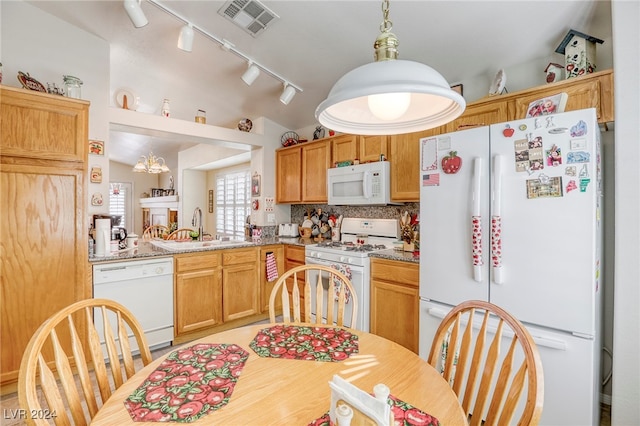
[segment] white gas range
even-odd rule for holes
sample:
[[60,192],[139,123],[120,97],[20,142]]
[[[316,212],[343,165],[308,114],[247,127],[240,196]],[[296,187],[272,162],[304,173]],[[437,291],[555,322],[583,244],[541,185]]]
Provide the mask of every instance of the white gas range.
[[[370,276],[370,261],[369,254],[375,251],[393,248],[393,243],[399,239],[399,224],[397,219],[380,219],[346,218],[342,221],[340,241],[331,241],[327,240],[314,245],[308,245],[305,249],[305,263],[310,264],[319,264],[334,267],[349,277],[357,294],[358,302],[357,323],[353,328],[369,332]],[[350,314],[350,308],[347,304],[346,314]]]

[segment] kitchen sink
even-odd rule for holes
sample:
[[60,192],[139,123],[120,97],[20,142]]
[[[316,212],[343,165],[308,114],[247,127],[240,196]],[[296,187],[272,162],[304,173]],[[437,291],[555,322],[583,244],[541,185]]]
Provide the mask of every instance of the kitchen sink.
[[177,251],[198,249],[231,247],[233,246],[249,244],[244,240],[220,240],[198,241],[179,241],[151,240],[150,242],[156,246],[171,251]]

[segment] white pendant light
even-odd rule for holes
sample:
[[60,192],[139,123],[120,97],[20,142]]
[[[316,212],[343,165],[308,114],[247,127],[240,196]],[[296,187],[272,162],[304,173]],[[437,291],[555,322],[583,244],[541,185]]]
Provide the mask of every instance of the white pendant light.
[[193,47],[194,33],[193,26],[190,24],[185,24],[181,29],[178,40],[177,47],[186,52],[191,52]]
[[242,76],[242,80],[249,86],[253,84],[253,83],[257,78],[260,74],[260,70],[256,65],[251,62],[249,62],[248,68]]
[[142,27],[148,24],[148,21],[141,7],[139,0],[124,0],[124,7],[130,19],[135,27],[138,28]]
[[389,0],[383,0],[383,19],[381,26],[381,33],[374,44],[376,61],[359,67],[347,73],[335,83],[328,96],[317,108],[315,116],[322,125],[333,130],[351,134],[376,135],[402,134],[433,128],[448,123],[461,115],[465,108],[466,103],[463,97],[451,89],[446,80],[434,69],[418,62],[398,60],[398,41],[395,35],[390,32],[392,25],[388,18],[389,8]]
[[284,84],[284,89],[280,97],[280,103],[281,101],[284,105],[288,105],[293,98],[295,96],[296,92],[295,88],[287,83]]

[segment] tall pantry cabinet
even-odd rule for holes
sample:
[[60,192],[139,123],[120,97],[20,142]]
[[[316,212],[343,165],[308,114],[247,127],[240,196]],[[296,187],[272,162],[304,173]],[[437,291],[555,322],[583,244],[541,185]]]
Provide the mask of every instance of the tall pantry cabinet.
[[0,201],[2,208],[0,219],[0,325],[1,336],[0,382],[3,394],[14,390],[23,353],[31,337],[40,325],[53,313],[79,300],[91,297],[88,275],[87,161],[89,102],[4,86],[0,86]]

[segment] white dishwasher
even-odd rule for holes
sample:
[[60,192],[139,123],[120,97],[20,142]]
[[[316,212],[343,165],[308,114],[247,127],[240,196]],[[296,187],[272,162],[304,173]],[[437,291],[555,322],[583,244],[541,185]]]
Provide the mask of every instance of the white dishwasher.
[[[94,298],[104,298],[114,300],[122,304],[130,310],[142,326],[150,348],[154,349],[163,346],[167,346],[172,342],[174,335],[173,257],[161,257],[93,265],[93,292]],[[99,315],[94,315],[96,328],[102,331],[102,322]],[[133,335],[129,330],[130,342],[137,349]],[[115,327],[115,319],[111,318],[112,323]]]

